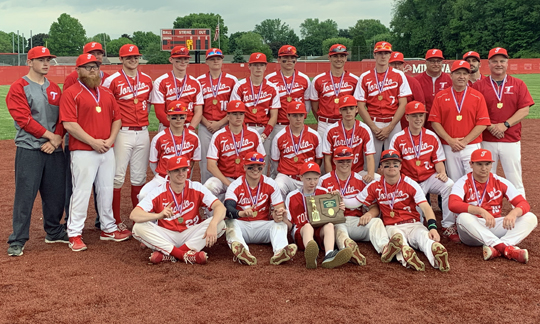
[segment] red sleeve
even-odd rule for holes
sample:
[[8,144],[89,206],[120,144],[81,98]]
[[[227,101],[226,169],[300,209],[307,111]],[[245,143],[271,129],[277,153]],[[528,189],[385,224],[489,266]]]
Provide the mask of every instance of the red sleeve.
[[468,211],[469,204],[465,203],[462,198],[456,195],[452,194],[449,197],[449,199],[448,206],[451,212],[458,214],[463,213],[467,213]]
[[66,78],[63,85],[63,91],[67,90],[68,88],[77,82],[77,79],[75,78],[73,78],[72,74],[69,74]]
[[491,121],[489,115],[486,102],[484,96],[480,93],[476,93],[480,95],[480,103],[479,109],[477,113],[476,120],[476,125],[484,125],[489,126],[491,125]]
[[113,107],[113,122],[114,122],[121,119],[121,112],[118,104],[116,100],[112,96],[111,100]]
[[44,127],[32,117],[31,110],[24,92],[24,88],[22,82],[18,82],[11,86],[6,98],[6,103],[9,111],[12,117],[19,127],[35,137],[39,139],[45,134],[46,128]]
[[425,104],[425,100],[424,93],[421,87],[419,82],[416,79],[412,78],[410,83],[412,87],[411,88],[413,95],[415,101],[418,101],[424,104]]
[[59,122],[78,122],[77,113],[76,103],[73,97],[72,92],[68,91],[63,93],[60,101],[59,112],[60,110],[59,117]]
[[510,202],[515,208],[519,208],[523,211],[522,212],[523,215],[529,212],[530,210],[530,205],[522,195],[519,195],[516,197],[511,201]]
[[157,119],[166,127],[168,127],[171,125],[170,124],[167,118],[166,109],[165,104],[154,104],[154,108]]
[[440,109],[438,97],[436,97],[431,108],[429,116],[428,121],[433,122],[441,123]]

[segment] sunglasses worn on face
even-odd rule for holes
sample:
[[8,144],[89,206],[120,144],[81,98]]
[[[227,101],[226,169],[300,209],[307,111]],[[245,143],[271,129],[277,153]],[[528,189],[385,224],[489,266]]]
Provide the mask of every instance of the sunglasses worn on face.
[[178,120],[176,119],[182,120],[186,119],[186,116],[184,115],[175,115],[171,116],[172,121],[173,120]]
[[262,171],[263,167],[261,166],[250,166],[246,168],[251,171],[252,170],[258,171]]

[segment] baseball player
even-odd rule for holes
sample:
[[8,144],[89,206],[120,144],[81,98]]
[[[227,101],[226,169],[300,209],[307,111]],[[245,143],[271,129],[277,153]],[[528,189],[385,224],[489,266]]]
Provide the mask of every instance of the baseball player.
[[484,97],[480,92],[467,86],[470,70],[469,62],[461,61],[455,61],[451,69],[452,87],[439,92],[434,101],[429,117],[433,128],[441,139],[446,159],[446,165],[448,176],[455,182],[464,175],[471,171],[469,163],[472,151],[478,149],[482,140],[482,132],[490,125],[490,121]]
[[[454,186],[450,198],[450,209],[458,214],[457,221],[458,232],[462,242],[471,246],[478,246],[483,245],[483,256],[485,261],[490,260],[502,255],[510,259],[526,264],[529,258],[528,251],[515,246],[526,238],[536,227],[538,223],[537,216],[530,212],[530,205],[514,186],[511,182],[491,172],[493,162],[492,153],[484,148],[473,151],[470,162],[472,171],[458,180]],[[514,206],[504,217],[502,214],[503,196]]]
[[482,74],[480,73],[481,61],[480,55],[477,52],[473,51],[468,51],[470,52],[466,52],[463,56],[463,60],[467,61],[470,65],[471,69],[471,71],[469,79],[468,86],[471,86],[478,81],[482,80]]
[[491,124],[483,134],[482,147],[492,152],[494,159],[492,172],[496,174],[497,166],[500,160],[506,178],[513,184],[524,198],[525,192],[522,179],[521,152],[521,122],[529,113],[529,108],[535,104],[524,82],[507,74],[508,60],[508,55],[505,49],[499,47],[491,50],[489,54],[489,66],[491,75],[475,83],[473,88],[479,91],[484,96],[490,118]]
[[[360,265],[366,265],[366,259],[360,252],[356,241],[370,241],[378,253],[382,253],[384,246],[388,245],[389,239],[381,219],[377,217],[370,219],[367,223],[362,219],[363,211],[361,207],[352,209],[345,209],[345,223],[335,225],[335,235],[338,248],[341,249],[348,247],[352,250],[352,255],[351,262]],[[354,159],[354,152],[350,147],[344,146],[340,146],[334,151],[333,160],[337,167],[335,170],[322,176],[319,180],[319,186],[330,191],[338,190],[343,198],[353,198],[359,194],[366,186],[366,184],[360,175],[352,170],[352,166]],[[370,207],[378,209],[375,204]]]
[[454,242],[459,243],[459,238],[455,226],[455,215],[448,208],[448,199],[454,183],[447,175],[444,163],[446,159],[442,145],[439,139],[435,133],[423,127],[426,117],[427,112],[424,105],[421,102],[413,101],[406,105],[406,111],[405,113],[409,126],[394,136],[389,147],[399,152],[402,158],[402,173],[418,183],[424,193],[431,193],[441,195],[442,199],[442,209],[443,215],[441,224],[443,232],[443,236],[447,237]]
[[189,102],[189,110],[186,121],[186,127],[195,130],[201,121],[202,115],[202,106],[204,102],[200,82],[195,78],[187,73],[190,57],[189,51],[187,47],[180,45],[172,49],[169,61],[172,65],[172,71],[162,75],[155,80],[150,98],[155,110],[156,116],[160,122],[159,131],[163,130],[165,127],[169,127],[169,123],[167,119],[166,110],[170,101],[177,100],[181,100]]
[[[267,62],[266,55],[262,53],[253,53],[250,57],[249,62],[250,76],[238,82],[234,88],[231,96],[231,100],[239,100],[243,102],[246,108],[245,121],[246,125],[255,129],[261,136],[264,146],[265,152],[271,152],[270,148],[273,138],[270,136],[277,121],[279,108],[281,107],[278,87],[263,77],[267,67]],[[264,174],[268,174],[265,168]]]
[[322,149],[321,140],[317,132],[304,124],[304,120],[307,116],[307,111],[305,105],[300,102],[292,102],[287,104],[287,116],[290,123],[273,138],[271,158],[278,166],[278,173],[275,179],[283,197],[286,197],[288,193],[296,189],[300,189],[302,185],[299,174],[301,168],[305,162],[314,162],[320,165],[322,160]]
[[[281,108],[278,111],[278,116],[277,121],[271,134],[270,138],[274,139],[277,134],[289,124],[287,109],[290,103],[299,102],[304,103],[308,114],[311,109],[311,103],[308,90],[310,86],[311,82],[308,76],[301,72],[295,69],[298,56],[296,48],[291,45],[283,45],[278,52],[278,61],[280,65],[280,70],[269,74],[264,78],[277,85],[279,92]],[[277,175],[277,168],[278,164],[272,160],[271,163],[271,177],[275,179]]]
[[294,244],[288,244],[287,237],[287,226],[283,199],[275,181],[262,174],[265,159],[264,155],[257,152],[249,152],[244,159],[244,174],[231,183],[227,190],[224,204],[227,209],[226,232],[227,242],[237,260],[241,263],[254,266],[258,260],[250,253],[248,244],[272,243],[274,254],[270,260],[270,264],[277,265],[290,260],[296,253],[298,247]]
[[246,111],[244,103],[237,100],[233,100],[228,103],[227,110],[227,117],[229,122],[227,126],[215,132],[211,140],[210,147],[206,156],[208,170],[213,176],[204,185],[215,195],[223,201],[228,187],[232,182],[244,173],[243,163],[245,155],[251,152],[258,152],[263,155],[266,154],[263,146],[261,137],[255,129],[248,127],[244,124],[244,118]]
[[344,70],[348,54],[347,49],[344,45],[336,44],[330,47],[328,55],[330,63],[330,71],[319,74],[312,81],[309,93],[313,114],[318,120],[317,130],[321,138],[324,138],[326,132],[329,126],[335,123],[341,119],[341,115],[339,111],[339,97],[346,95],[353,95],[358,82],[358,76]]
[[[417,256],[413,248],[421,250],[426,256],[433,267],[445,272],[450,270],[447,249],[439,242],[440,237],[437,231],[436,219],[432,209],[427,202],[420,186],[412,179],[400,173],[402,167],[400,155],[398,151],[390,149],[382,152],[381,161],[383,176],[381,180],[372,182],[359,194],[354,199],[345,199],[345,206],[356,208],[361,204],[365,206],[378,205],[388,236],[392,238],[384,248],[380,259],[384,262],[390,262],[394,257],[405,266],[409,266],[418,271],[425,271],[425,265]],[[365,220],[361,224],[365,224],[373,218],[378,216],[378,209],[372,208],[361,217]],[[417,206],[422,210],[427,220],[427,229],[420,220],[420,216],[416,209]]]
[[353,171],[360,173],[366,183],[371,182],[375,176],[375,161],[374,157],[375,151],[372,132],[366,124],[356,119],[358,109],[357,104],[357,100],[351,95],[346,95],[339,98],[339,110],[342,116],[342,120],[331,125],[324,136],[322,148],[324,156],[325,170],[330,171],[336,169],[336,165],[332,162],[332,158],[337,147],[346,146],[351,148],[354,154]]
[[150,167],[155,175],[153,179],[144,185],[138,196],[139,201],[143,200],[147,194],[157,187],[165,184],[167,175],[167,166],[168,160],[174,157],[182,156],[192,163],[188,172],[188,178],[191,178],[191,171],[201,159],[201,148],[199,138],[195,132],[184,127],[185,122],[188,111],[188,104],[182,101],[174,101],[170,102],[167,111],[167,116],[170,126],[156,135],[152,140],[150,147],[150,159],[149,157]]
[[[317,186],[320,175],[320,169],[319,165],[313,162],[307,162],[302,165],[300,172],[300,176],[303,184],[302,188],[292,191],[286,198],[285,204],[288,212],[288,217],[287,224],[295,241],[301,250],[304,250],[304,254],[306,262],[306,268],[314,270],[317,266],[317,259],[319,252],[319,246],[324,247],[325,255],[322,264],[322,268],[334,268],[342,265],[351,260],[353,245],[349,246],[341,246],[340,250],[334,250],[335,241],[334,224],[328,223],[320,227],[315,228],[310,224],[306,204],[306,197],[319,195],[328,193],[327,189]],[[342,201],[339,208],[345,209]],[[358,253],[356,243],[352,242]]]
[[[202,152],[207,153],[210,145],[210,141],[214,133],[225,126],[228,122],[227,113],[227,107],[233,88],[238,81],[236,77],[222,71],[223,60],[224,56],[222,51],[217,48],[212,48],[206,51],[206,63],[209,68],[209,72],[202,75],[197,78],[202,88],[202,93],[204,102],[202,119],[199,125],[198,134],[201,144]],[[205,183],[211,175],[207,169],[206,158],[200,161],[201,183]]]
[[353,96],[358,100],[358,111],[363,120],[372,131],[374,138],[373,143],[375,147],[375,167],[379,168],[379,158],[383,149],[389,148],[391,138],[401,130],[400,121],[404,113],[407,99],[412,93],[407,80],[403,72],[389,67],[389,61],[392,51],[392,45],[387,42],[377,42],[374,48],[374,54],[376,65],[374,69],[363,73],[359,78],[358,85]]
[[120,212],[121,200],[121,189],[123,185],[128,165],[130,166],[131,199],[133,209],[139,201],[137,197],[143,186],[146,182],[147,164],[150,148],[150,140],[148,130],[149,121],[150,95],[152,91],[152,79],[146,74],[138,70],[140,55],[137,45],[127,44],[120,47],[119,56],[123,66],[120,70],[109,77],[103,82],[103,86],[109,88],[115,97],[119,107],[122,121],[122,126],[116,138],[114,152],[116,165],[115,170],[113,198],[113,213],[116,223],[121,231],[129,232],[122,220]]
[[112,206],[113,187],[115,170],[115,161],[113,149],[113,145],[122,123],[120,112],[114,96],[108,88],[100,86],[99,67],[99,61],[90,54],[82,54],[77,59],[76,64],[79,75],[79,81],[64,92],[60,104],[60,118],[65,128],[70,134],[71,165],[73,180],[73,192],[70,203],[70,215],[67,225],[67,230],[69,238],[69,247],[74,251],[80,251],[88,249],[82,239],[82,232],[87,214],[88,202],[92,188],[95,183],[97,194],[96,198],[100,216],[101,231],[100,240],[123,241],[129,239],[130,234],[119,231],[113,217]]
[[47,48],[40,46],[36,46],[28,51],[27,62],[30,68],[28,74],[14,82],[10,87],[6,99],[7,108],[14,121],[17,132],[15,138],[16,151],[15,164],[15,192],[12,223],[13,231],[8,240],[9,247],[7,253],[11,256],[22,256],[25,244],[29,238],[29,232],[32,210],[36,195],[39,189],[42,201],[43,225],[46,232],[45,243],[69,243],[68,237],[60,223],[63,212],[65,188],[65,161],[61,146],[64,129],[59,120],[58,108],[61,95],[61,91],[58,85],[48,80],[45,76],[49,71],[51,59],[57,56],[51,55]]
[[[176,156],[167,160],[167,171],[168,179],[164,185],[157,187],[148,194],[132,211],[130,217],[135,223],[133,227],[133,233],[134,237],[148,247],[154,250],[150,257],[150,262],[156,264],[165,261],[183,260],[187,263],[205,264],[207,260],[207,254],[201,250],[205,247],[212,247],[225,232],[225,208],[222,203],[203,186],[198,182],[193,182],[188,179],[188,175],[190,168],[190,161],[184,156]],[[202,205],[214,211],[214,216],[204,220],[199,213],[199,209]]]

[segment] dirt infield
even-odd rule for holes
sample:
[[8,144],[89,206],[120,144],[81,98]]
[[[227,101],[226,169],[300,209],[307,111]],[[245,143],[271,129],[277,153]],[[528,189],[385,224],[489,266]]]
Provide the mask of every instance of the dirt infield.
[[[370,243],[359,244],[368,261],[367,266],[361,267],[349,264],[334,270],[321,269],[307,271],[301,251],[293,262],[278,266],[269,265],[272,249],[267,245],[250,245],[252,252],[258,259],[258,266],[248,267],[234,263],[223,236],[216,246],[208,250],[209,263],[203,266],[180,263],[155,265],[146,264],[151,250],[141,250],[136,240],[118,243],[99,241],[99,231],[93,227],[94,214],[92,202],[84,233],[87,252],[74,253],[64,244],[45,244],[41,218],[41,202],[39,198],[35,202],[30,235],[22,257],[8,257],[6,243],[0,251],[0,323],[112,323],[205,322],[340,323],[345,322],[376,323],[540,323],[540,240],[538,228],[520,246],[529,250],[530,260],[528,266],[501,258],[488,262],[483,261],[481,247],[468,247],[442,239],[450,254],[451,272],[443,273],[430,267],[424,255],[419,256],[426,264],[426,272],[414,272],[396,263],[383,264]],[[533,212],[540,213],[540,176],[535,172],[536,156],[540,150],[540,131],[537,120],[524,120],[522,155],[525,186]],[[5,243],[11,231],[11,219],[14,191],[14,161],[15,147],[13,141],[1,141],[0,176],[3,180],[0,202],[2,208],[0,236]],[[125,185],[122,208],[123,217],[127,219],[130,209],[129,187]],[[435,208],[439,221],[442,214]]]

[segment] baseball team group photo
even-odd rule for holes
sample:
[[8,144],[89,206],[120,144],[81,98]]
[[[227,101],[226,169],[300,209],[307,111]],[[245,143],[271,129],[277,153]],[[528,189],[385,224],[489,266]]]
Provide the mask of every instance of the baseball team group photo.
[[[54,27],[66,18],[63,13],[43,44],[28,47],[20,66],[0,66],[2,107],[7,122],[0,124],[2,139],[2,234],[7,252],[1,259],[3,322],[105,322],[120,310],[136,322],[158,322],[155,312],[171,312],[183,322],[306,322],[323,310],[322,322],[376,321],[391,322],[536,322],[540,317],[537,286],[540,282],[537,216],[539,181],[535,157],[540,147],[535,100],[540,100],[540,57],[519,51],[507,40],[463,46],[460,53],[427,40],[423,50],[413,53],[395,33],[381,34],[367,39],[340,37],[325,39],[316,46],[324,51],[319,58],[309,55],[307,28],[320,20],[307,19],[300,25],[304,39],[286,38],[265,42],[264,22],[254,28],[265,46],[241,50],[249,35],[224,36],[223,17],[213,14],[191,14],[176,19],[173,29],[162,29],[157,51],[134,36],[120,43],[102,38],[87,39],[65,68],[59,64],[67,56],[53,43]],[[395,30],[409,0],[395,2],[391,26]],[[367,35],[367,23],[359,19],[356,25],[337,35]],[[196,18],[211,18],[207,31]],[[217,306],[219,298],[229,302],[225,308]],[[67,292],[78,297],[64,301]],[[230,55],[232,42],[238,48]],[[482,307],[487,300],[496,305]]]

